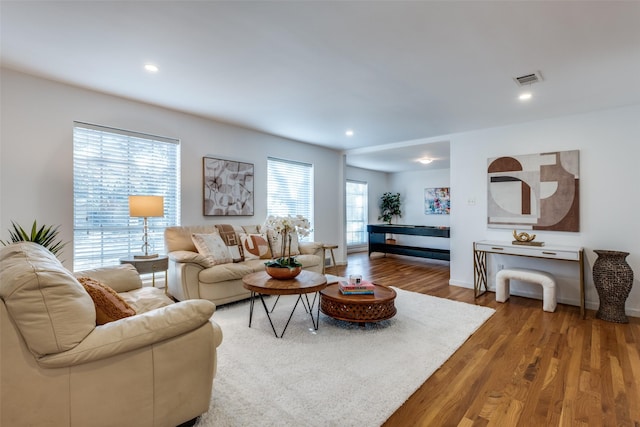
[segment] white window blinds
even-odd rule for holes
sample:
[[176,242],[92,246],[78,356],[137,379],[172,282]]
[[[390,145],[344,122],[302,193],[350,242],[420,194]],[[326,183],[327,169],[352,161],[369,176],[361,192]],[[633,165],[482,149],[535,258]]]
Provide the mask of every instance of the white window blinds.
[[164,249],[164,227],[180,224],[180,153],[178,140],[116,129],[74,121],[73,143],[74,175],[74,271],[109,265],[119,264],[119,258],[142,253],[143,218],[129,217],[128,195],[155,195],[164,197],[164,217],[148,217],[150,251],[163,253]]
[[366,227],[368,220],[368,188],[367,183],[347,180],[346,185],[346,238],[347,246],[363,245],[367,243],[367,236]]
[[[308,219],[313,229],[313,191],[313,166],[309,164],[273,158],[269,157],[267,161],[268,170],[267,193],[267,197],[268,215],[280,216],[293,215],[301,215]],[[313,232],[303,240],[313,241]]]

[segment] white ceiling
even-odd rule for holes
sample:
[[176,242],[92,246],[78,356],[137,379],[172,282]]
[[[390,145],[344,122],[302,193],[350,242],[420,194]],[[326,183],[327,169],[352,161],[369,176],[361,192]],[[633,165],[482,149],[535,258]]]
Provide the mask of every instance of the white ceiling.
[[[347,162],[351,166],[380,171],[391,172],[397,172],[417,170],[425,170],[446,169],[450,169],[450,145],[449,141],[437,141],[426,143],[419,141],[407,141],[407,142],[388,144],[361,148],[349,150],[347,154]],[[433,161],[429,164],[425,165],[418,162],[418,159],[428,158]]]
[[[640,1],[494,1],[128,1],[0,1],[1,34],[0,58],[3,66],[52,79],[219,120],[292,139],[347,151],[348,162],[356,166],[389,171],[415,169],[420,150],[439,152],[441,147],[425,147],[422,142],[413,150],[404,143],[458,132],[640,103]],[[512,78],[540,70],[545,80],[531,87],[535,97],[528,103],[517,102],[518,88]],[[153,76],[143,71],[145,61],[159,65],[160,71]],[[356,132],[351,139],[343,134],[348,127]],[[443,167],[441,161],[421,168]],[[384,150],[374,154],[372,145]]]

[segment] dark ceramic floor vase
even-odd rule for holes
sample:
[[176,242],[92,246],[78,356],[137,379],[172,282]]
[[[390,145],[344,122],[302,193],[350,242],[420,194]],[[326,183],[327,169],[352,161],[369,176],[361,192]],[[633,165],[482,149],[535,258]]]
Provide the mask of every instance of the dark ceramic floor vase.
[[632,287],[634,278],[633,271],[626,261],[626,257],[630,254],[628,252],[604,250],[593,250],[598,256],[593,266],[593,278],[600,302],[596,317],[603,320],[618,323],[628,323],[628,319],[625,312],[625,304]]

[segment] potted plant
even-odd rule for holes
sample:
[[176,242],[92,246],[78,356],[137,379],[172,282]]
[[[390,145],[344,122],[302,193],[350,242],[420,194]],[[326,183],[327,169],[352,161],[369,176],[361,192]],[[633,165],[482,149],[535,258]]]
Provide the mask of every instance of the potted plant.
[[273,240],[280,244],[280,248],[272,247],[273,251],[280,249],[280,256],[265,263],[267,273],[276,278],[291,278],[297,276],[302,269],[302,265],[291,253],[292,233],[296,233],[300,236],[307,236],[310,231],[310,224],[308,220],[300,215],[295,217],[289,216],[284,217],[280,216],[269,216],[265,223],[265,227],[270,230],[280,238]]
[[381,197],[380,210],[381,208],[381,214],[377,219],[381,219],[390,225],[394,217],[397,216],[402,217],[400,197],[400,193],[395,193],[385,192]]
[[67,244],[58,239],[57,239],[59,232],[58,230],[59,226],[41,226],[38,230],[37,223],[34,219],[31,229],[31,233],[27,233],[21,226],[12,221],[13,230],[9,230],[11,241],[4,241],[0,240],[0,243],[5,246],[9,244],[24,241],[34,242],[43,246],[56,256],[64,247]]
[[[391,226],[392,220],[395,216],[402,216],[400,205],[400,193],[385,192],[381,197],[380,210],[381,208],[381,215],[377,218],[382,220]],[[393,234],[389,234],[385,242],[387,244],[396,244],[396,240],[393,238]]]

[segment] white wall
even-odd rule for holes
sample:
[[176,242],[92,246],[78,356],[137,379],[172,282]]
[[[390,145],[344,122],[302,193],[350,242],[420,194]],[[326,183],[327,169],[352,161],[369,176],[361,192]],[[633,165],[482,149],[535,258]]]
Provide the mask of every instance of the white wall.
[[[182,225],[226,222],[242,224],[262,223],[266,215],[266,156],[272,156],[314,164],[315,204],[315,240],[338,243],[344,240],[344,228],[342,218],[344,194],[344,157],[337,151],[285,139],[174,111],[87,90],[30,76],[10,70],[1,69],[0,192],[0,239],[6,240],[12,219],[24,226],[36,219],[41,223],[60,225],[62,240],[73,242],[73,187],[72,132],[75,120],[181,139],[181,151]],[[255,215],[251,217],[203,217],[202,212],[202,157],[206,155],[253,163],[255,168]],[[64,251],[65,265],[71,269],[73,249],[70,244]]]
[[[343,260],[344,227],[343,222],[345,176],[356,180],[358,171],[345,167],[343,156],[335,151],[284,139],[157,107],[49,81],[2,69],[0,79],[0,239],[7,239],[11,219],[25,225],[36,219],[46,224],[60,224],[63,240],[72,241],[73,182],[72,177],[72,128],[74,120],[78,120],[181,139],[182,173],[182,223],[228,222],[249,223],[262,222],[266,213],[266,159],[268,155],[312,163],[315,167],[315,240],[340,244],[339,258]],[[485,239],[510,241],[511,230],[488,229],[486,225],[486,165],[489,157],[550,151],[579,149],[581,166],[581,231],[577,233],[538,232],[538,239],[549,243],[584,246],[587,260],[587,307],[597,308],[598,300],[590,272],[596,256],[592,249],[616,249],[630,252],[628,259],[636,277],[627,305],[628,314],[640,317],[640,236],[637,219],[640,203],[636,186],[640,181],[640,168],[636,166],[640,155],[640,105],[446,136],[451,142],[451,161],[450,180],[452,211],[449,219],[451,228],[451,284],[473,288],[472,242]],[[206,154],[254,163],[256,173],[255,217],[202,217],[201,161]],[[448,185],[444,177],[395,175],[378,193],[370,197],[371,222],[377,222],[377,200],[384,191],[397,191],[413,198],[404,201],[403,223],[427,224],[436,217],[420,216],[420,201],[425,187]],[[556,274],[560,280],[559,301],[577,305],[579,296],[575,270],[568,263],[527,260],[512,257],[503,264],[526,262]],[[72,247],[67,247],[63,255],[67,266],[71,266]],[[524,288],[521,292],[534,294],[537,290]],[[385,180],[376,174],[376,186]],[[473,199],[476,205],[466,204]],[[447,218],[439,215],[437,221]]]
[[[397,219],[393,223],[416,225],[441,226],[450,226],[450,215],[441,215],[425,214],[424,192],[426,188],[443,187],[450,187],[450,169],[437,169],[429,171],[416,171],[396,173],[390,175],[390,192],[401,194],[401,201],[402,217]],[[400,245],[420,246],[441,249],[450,249],[450,239],[434,237],[421,237],[401,235],[394,235]]]
[[[512,241],[511,230],[488,229],[487,224],[487,159],[503,155],[529,154],[547,151],[580,149],[580,199],[581,231],[577,233],[544,231],[536,231],[537,239],[546,243],[585,247],[586,306],[591,309],[598,309],[598,299],[591,273],[596,256],[593,249],[610,249],[630,252],[627,262],[631,265],[635,275],[634,285],[626,305],[627,314],[640,317],[640,234],[636,219],[640,208],[639,190],[634,187],[640,183],[640,169],[636,164],[640,155],[640,105],[551,119],[522,124],[430,138],[434,141],[449,139],[451,147],[451,170],[389,174],[387,184],[370,188],[370,215],[376,219],[379,212],[377,201],[384,191],[401,192],[403,216],[395,222],[403,224],[448,225],[452,228],[450,240],[432,238],[428,243],[430,247],[446,248],[448,242],[451,252],[451,284],[473,289],[473,242],[480,240]],[[495,289],[495,265],[500,264],[536,268],[551,272],[558,279],[558,300],[563,303],[579,305],[578,263],[557,261],[542,261],[517,257],[490,255],[490,289]],[[451,187],[452,215],[424,215],[423,208],[424,187]],[[534,285],[521,284],[512,290],[513,294],[541,298],[541,289]],[[422,243],[402,241],[411,237],[397,235],[398,243],[419,245]]]
[[[377,219],[380,213],[379,204],[379,198],[389,187],[389,173],[364,169],[350,166],[346,166],[346,179],[363,182],[367,182],[368,224],[374,224],[382,222]],[[358,246],[351,246],[349,249],[350,252],[357,252],[368,251],[368,244]],[[337,263],[346,263],[346,258],[345,258]],[[346,215],[345,220],[346,223]],[[346,243],[346,235],[345,240]]]
[[[380,214],[380,197],[386,192],[401,193],[401,208],[403,213],[402,217],[394,218],[393,223],[398,224],[427,225],[436,226],[449,226],[449,215],[425,215],[424,210],[424,188],[441,187],[449,187],[450,179],[450,169],[444,169],[429,171],[417,171],[397,173],[387,173],[352,167],[347,167],[346,174],[347,179],[368,182],[369,224],[383,223],[377,218]],[[422,246],[428,245],[429,247],[441,249],[449,249],[449,240],[440,238],[407,236],[403,235],[394,235],[399,244]]]
[[[566,232],[536,231],[538,240],[550,243],[584,247],[588,272],[586,288],[587,308],[597,309],[598,297],[592,280],[591,271],[595,258],[594,249],[610,249],[631,252],[627,260],[635,274],[634,285],[626,304],[627,314],[640,317],[640,232],[638,227],[640,168],[637,163],[640,158],[640,105],[551,119],[523,124],[451,135],[451,180],[452,212],[451,217],[452,237],[451,284],[473,288],[473,241],[488,240],[512,241],[511,230],[488,229],[487,224],[487,182],[486,177],[487,159],[498,156],[578,149],[580,153],[580,232],[574,233]],[[533,266],[551,272],[559,278],[559,301],[578,305],[579,293],[576,264],[558,261],[543,261],[502,256],[499,262],[509,265]],[[539,289],[524,286],[518,292],[540,295]],[[469,205],[468,200],[476,200],[476,205]],[[495,284],[493,276],[489,283]]]
[[389,185],[390,174],[382,172],[348,166],[346,169],[346,179],[368,183],[368,223],[373,224],[383,222],[377,218],[380,214],[379,203],[380,196],[385,192],[388,191]]

